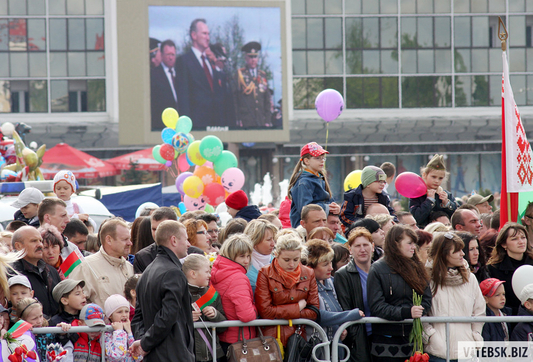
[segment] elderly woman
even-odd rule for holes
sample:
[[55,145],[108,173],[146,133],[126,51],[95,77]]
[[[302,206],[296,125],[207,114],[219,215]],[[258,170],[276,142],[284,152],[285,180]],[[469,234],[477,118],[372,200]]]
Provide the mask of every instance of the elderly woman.
[[326,241],[331,245],[332,245],[334,241],[335,235],[332,230],[327,227],[317,227],[313,229],[312,229],[309,234],[307,238],[309,240],[316,239],[320,239]]
[[206,253],[211,253],[211,246],[208,240],[207,235],[207,226],[206,222],[202,220],[189,219],[184,222],[185,228],[186,226],[188,240],[191,245],[196,247],[202,250]]
[[249,221],[243,233],[249,236],[253,247],[251,258],[251,265],[248,269],[247,275],[250,281],[253,290],[255,291],[257,277],[259,271],[262,267],[271,263],[273,257],[272,255],[276,242],[275,236],[278,230],[271,222],[263,219],[258,219]]
[[[333,270],[332,261],[334,256],[334,252],[328,242],[320,239],[312,239],[306,243],[308,251],[307,261],[307,265],[314,270],[318,288],[320,307],[320,324],[325,330],[328,336],[329,340],[331,340],[339,326],[345,322],[357,320],[364,316],[364,312],[356,308],[352,310],[344,311],[338,302],[331,275]],[[347,334],[346,329],[340,337],[343,341]]]
[[66,278],[60,268],[63,261],[61,256],[61,252],[63,244],[63,239],[61,235],[56,227],[48,224],[45,224],[38,229],[42,237],[43,249],[43,260],[49,265],[55,268],[58,272],[62,281]]
[[[319,302],[317,285],[313,270],[301,264],[302,253],[306,253],[306,249],[298,237],[289,234],[278,238],[274,251],[274,258],[272,263],[262,268],[259,272],[256,284],[255,297],[257,309],[261,317],[267,319],[290,319],[305,318],[315,320],[318,315]],[[283,346],[287,345],[288,338],[295,332],[296,328],[292,326],[281,326],[280,337]],[[277,338],[277,327],[264,327],[264,334]]]
[[[246,323],[256,319],[257,315],[257,311],[255,306],[253,293],[248,279],[246,275],[247,270],[250,264],[252,249],[251,241],[247,235],[241,234],[234,234],[227,239],[222,246],[211,270],[211,283],[220,295],[222,304],[227,320],[239,320]],[[240,339],[238,333],[239,327],[231,327],[218,336],[225,353],[229,345],[236,342]],[[243,327],[245,339],[255,338],[256,332],[255,327]]]

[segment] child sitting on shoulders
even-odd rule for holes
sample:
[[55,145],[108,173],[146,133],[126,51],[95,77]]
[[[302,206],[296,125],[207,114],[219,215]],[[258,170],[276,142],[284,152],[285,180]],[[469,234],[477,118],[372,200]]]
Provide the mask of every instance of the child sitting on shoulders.
[[107,298],[104,306],[106,314],[112,325],[114,330],[113,332],[105,332],[105,351],[106,361],[113,362],[131,362],[135,359],[133,357],[129,352],[129,347],[133,344],[134,339],[129,318],[130,310],[130,304],[122,295],[114,294]]

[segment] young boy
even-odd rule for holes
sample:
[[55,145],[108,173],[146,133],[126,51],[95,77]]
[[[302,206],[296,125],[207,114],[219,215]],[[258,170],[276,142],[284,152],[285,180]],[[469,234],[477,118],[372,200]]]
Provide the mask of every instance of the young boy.
[[[533,316],[533,284],[527,284],[523,289],[519,296],[519,298],[522,304],[519,308],[518,313],[519,316]],[[533,340],[533,322],[519,322],[516,326],[512,332],[510,340],[513,341],[520,341],[527,342]]]
[[[57,325],[61,323],[72,324],[75,320],[79,318],[80,312],[86,304],[86,298],[82,289],[86,282],[72,279],[66,279],[57,284],[52,291],[52,295],[54,299],[59,305],[59,313],[53,316],[50,321],[50,325]],[[72,333],[74,334],[57,334],[57,341],[64,346],[70,341],[74,344],[78,338],[78,334]]]
[[25,298],[33,298],[34,294],[31,284],[29,280],[26,276],[22,275],[15,275],[8,280],[9,292],[9,300],[12,306],[9,312],[10,318],[13,325],[18,319],[17,313],[16,306],[18,302]]
[[19,210],[15,212],[14,216],[14,220],[21,221],[31,226],[38,228],[40,224],[37,213],[39,205],[44,198],[44,196],[41,191],[33,187],[28,187],[23,190],[19,195],[17,201],[11,204],[12,207],[19,208]]
[[[92,332],[90,333],[78,333],[79,337],[75,343],[69,342],[65,349],[69,351],[69,347],[73,347],[73,361],[84,361],[91,362],[100,360],[102,355],[102,347],[100,341],[101,332]],[[80,313],[80,318],[73,321],[72,326],[87,326],[91,327],[96,326],[105,326],[104,319],[104,313],[101,307],[96,304],[91,303],[84,306]]]
[[54,177],[53,182],[53,186],[54,192],[58,198],[64,201],[67,205],[67,213],[70,218],[77,218],[84,222],[89,221],[93,227],[94,231],[96,228],[96,224],[84,211],[78,204],[71,201],[71,197],[75,192],[76,188],[76,179],[74,175],[71,171],[66,170],[62,170],[57,173]]
[[[505,306],[506,301],[505,290],[503,285],[504,281],[501,281],[495,278],[490,278],[480,282],[480,287],[486,303],[486,316],[501,316],[512,315],[512,310]],[[482,332],[483,339],[486,341],[509,341],[509,325],[505,321],[500,323],[485,323]]]
[[257,218],[262,215],[261,211],[259,209],[256,205],[248,205],[248,198],[245,192],[241,190],[232,193],[227,197],[225,202],[228,209],[228,213],[234,218],[240,218],[244,219],[248,222]]
[[395,217],[394,209],[390,206],[390,199],[387,193],[383,191],[386,184],[386,175],[383,170],[375,166],[367,166],[362,170],[361,177],[361,184],[355,189],[347,191],[344,195],[344,202],[341,208],[340,219],[344,226],[348,227],[356,221],[365,217],[368,206],[374,203],[379,203],[387,207],[391,215]]

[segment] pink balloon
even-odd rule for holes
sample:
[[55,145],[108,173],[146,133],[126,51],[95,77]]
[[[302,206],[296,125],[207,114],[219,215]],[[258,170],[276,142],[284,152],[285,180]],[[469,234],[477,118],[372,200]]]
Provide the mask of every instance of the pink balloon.
[[213,168],[213,162],[207,161],[201,166],[210,167],[208,168]]
[[426,184],[422,178],[418,175],[412,172],[404,172],[397,176],[395,183],[395,187],[398,192],[403,196],[409,198],[417,198],[422,196],[427,193],[427,188]]
[[225,191],[223,186],[217,183],[212,183],[205,185],[203,195],[205,199],[208,204],[214,207],[218,206],[221,203],[225,201]]
[[243,187],[245,181],[245,177],[243,172],[239,168],[233,167],[228,169],[222,173],[221,179],[222,185],[228,193],[232,193],[239,190]]
[[187,160],[185,152],[184,154],[181,154],[178,158],[178,167],[181,172],[184,172],[189,170],[190,166]]
[[203,195],[199,197],[200,198],[194,199],[185,194],[184,199],[184,204],[186,208],[188,211],[203,210],[205,207],[207,203]]
[[194,175],[190,172],[183,172],[183,173],[179,175],[176,179],[176,180],[175,184],[178,191],[182,196],[186,194],[185,193],[183,189],[183,183],[187,177],[192,176]]
[[344,107],[344,103],[342,95],[337,91],[333,89],[325,89],[316,97],[315,104],[316,109],[319,116],[326,122],[330,122],[336,119],[340,116],[342,112]]

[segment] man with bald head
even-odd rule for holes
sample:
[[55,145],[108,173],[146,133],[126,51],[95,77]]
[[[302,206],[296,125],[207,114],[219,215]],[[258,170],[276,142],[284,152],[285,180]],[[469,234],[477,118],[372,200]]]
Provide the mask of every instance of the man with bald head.
[[479,237],[481,233],[482,226],[480,221],[479,214],[475,211],[468,209],[457,209],[452,216],[451,219],[452,228],[455,230],[468,232]]
[[42,260],[43,254],[43,247],[42,238],[39,231],[35,227],[29,226],[20,227],[13,235],[12,240],[13,249],[17,251],[25,251],[24,257],[13,263],[12,268],[20,274],[25,275],[29,280],[34,291],[34,296],[40,301],[43,306],[43,313],[49,317],[53,316],[58,310],[58,305],[52,296],[52,290],[61,280],[57,271]]
[[378,203],[374,203],[370,205],[369,205],[367,210],[366,215],[370,215],[375,216],[373,215],[383,214],[390,215],[390,212],[386,206],[382,204]]

